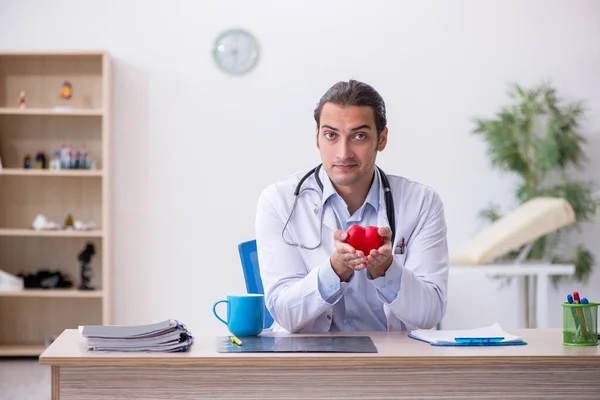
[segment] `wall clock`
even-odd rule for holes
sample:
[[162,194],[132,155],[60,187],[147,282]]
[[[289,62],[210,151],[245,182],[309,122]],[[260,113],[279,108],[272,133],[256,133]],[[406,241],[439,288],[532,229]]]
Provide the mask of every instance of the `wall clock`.
[[214,60],[220,69],[229,74],[240,75],[247,73],[254,68],[258,61],[259,55],[259,46],[257,41],[253,35],[246,31],[241,29],[230,29],[219,35],[214,42],[213,53]]

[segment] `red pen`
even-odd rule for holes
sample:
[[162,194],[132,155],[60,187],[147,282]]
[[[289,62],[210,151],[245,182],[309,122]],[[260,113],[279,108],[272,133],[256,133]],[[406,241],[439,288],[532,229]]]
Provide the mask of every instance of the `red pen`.
[[579,294],[576,290],[574,293],[573,291],[573,295],[574,303],[580,304],[578,303],[580,303],[580,299]]

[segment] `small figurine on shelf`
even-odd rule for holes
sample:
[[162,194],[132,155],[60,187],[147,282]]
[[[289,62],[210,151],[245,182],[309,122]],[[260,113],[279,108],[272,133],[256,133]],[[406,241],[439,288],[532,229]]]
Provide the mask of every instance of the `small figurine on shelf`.
[[71,154],[71,147],[70,143],[64,143],[61,148],[60,158],[61,160],[61,168],[64,169],[70,169],[71,167],[71,160],[70,156]]
[[95,169],[95,162],[92,158],[91,154],[88,152],[86,152],[85,159],[85,168],[88,169]]
[[93,244],[88,242],[85,247],[82,251],[78,256],[78,260],[80,263],[81,271],[80,269],[81,277],[81,282],[79,288],[81,290],[94,290],[90,283],[92,273],[90,264],[92,256],[95,255],[95,248]]
[[75,169],[80,169],[80,151],[76,151],[74,152],[74,156],[72,159],[72,168]]
[[39,151],[36,155],[36,157],[34,165],[34,169],[46,169],[46,159],[45,154],[43,151]]
[[26,100],[25,91],[21,91],[20,94],[19,103],[18,105],[19,109],[23,109],[26,108]]
[[29,154],[25,154],[27,155],[24,158],[24,168],[27,169],[32,169],[31,158]]
[[57,151],[54,153],[54,157],[50,160],[49,167],[49,169],[54,170],[59,170],[61,169],[60,152],[61,151]]
[[71,214],[69,213],[65,221],[64,226],[65,229],[74,229],[74,220]]
[[94,169],[94,165],[91,154],[90,150],[88,149],[87,148],[86,144],[82,144],[81,149],[80,151],[77,151],[76,156],[79,159],[78,168],[83,169]]
[[66,100],[69,100],[72,96],[72,84],[68,81],[64,81],[62,85],[60,93],[60,97]]

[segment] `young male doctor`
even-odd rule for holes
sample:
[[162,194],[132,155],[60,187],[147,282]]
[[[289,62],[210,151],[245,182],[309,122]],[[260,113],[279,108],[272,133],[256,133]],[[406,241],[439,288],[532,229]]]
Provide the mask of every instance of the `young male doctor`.
[[[259,266],[265,292],[266,306],[274,318],[273,331],[304,332],[405,330],[433,328],[442,318],[446,309],[447,295],[448,255],[445,220],[442,201],[432,188],[400,176],[386,175],[376,165],[376,154],[385,149],[388,135],[385,103],[377,91],[367,84],[352,80],[335,84],[323,96],[314,112],[316,123],[316,142],[323,164],[314,172],[302,171],[268,187],[261,193],[257,206],[256,233]],[[380,247],[365,254],[346,243],[348,228],[353,225],[376,226],[384,241]],[[392,227],[396,230],[392,243]]]

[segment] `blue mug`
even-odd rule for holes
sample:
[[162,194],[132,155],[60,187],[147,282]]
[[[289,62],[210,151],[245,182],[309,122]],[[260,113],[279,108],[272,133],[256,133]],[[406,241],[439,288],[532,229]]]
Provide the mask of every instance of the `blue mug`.
[[[244,295],[231,295],[227,296],[227,300],[220,300],[213,304],[213,312],[215,317],[225,324],[228,328],[230,333],[236,336],[255,336],[262,333],[265,319],[265,306],[264,295],[260,294],[246,294]],[[217,314],[216,308],[219,303],[227,303],[227,319],[225,320]]]

